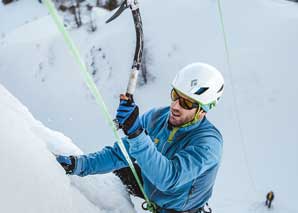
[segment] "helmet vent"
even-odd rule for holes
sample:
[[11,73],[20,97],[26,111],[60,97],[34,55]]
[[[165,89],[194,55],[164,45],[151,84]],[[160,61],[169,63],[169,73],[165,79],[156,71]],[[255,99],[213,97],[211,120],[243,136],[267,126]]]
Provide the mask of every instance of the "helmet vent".
[[199,88],[197,92],[193,93],[195,94],[200,95],[202,94],[210,88],[208,87],[202,87],[200,88]]
[[216,92],[218,93],[222,91],[224,87],[224,83],[219,90]]

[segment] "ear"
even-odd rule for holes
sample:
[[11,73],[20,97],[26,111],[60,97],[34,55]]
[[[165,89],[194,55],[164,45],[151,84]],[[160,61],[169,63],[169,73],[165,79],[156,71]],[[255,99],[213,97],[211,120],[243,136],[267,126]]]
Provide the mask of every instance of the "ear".
[[195,115],[196,120],[201,120],[206,114],[207,113],[202,110],[204,109],[199,108],[198,109]]
[[199,118],[199,120],[203,119],[206,114],[206,112],[202,110],[200,110],[198,114]]

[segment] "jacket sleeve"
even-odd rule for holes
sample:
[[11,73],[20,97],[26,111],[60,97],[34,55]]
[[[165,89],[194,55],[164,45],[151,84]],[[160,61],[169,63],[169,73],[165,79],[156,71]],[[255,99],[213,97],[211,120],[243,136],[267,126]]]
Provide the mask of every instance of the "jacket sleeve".
[[209,169],[218,164],[220,160],[222,147],[220,141],[215,137],[208,137],[201,139],[200,143],[192,143],[180,152],[176,153],[172,159],[169,159],[163,155],[158,151],[148,135],[144,133],[133,139],[129,139],[130,149],[130,153],[137,161],[142,170],[142,171],[152,184],[156,186],[161,191],[170,191],[170,190],[183,185],[191,181],[199,176]]
[[[121,151],[119,146],[116,142],[112,148],[108,146],[97,152],[85,155],[76,156],[77,162],[76,160],[75,174],[76,172],[79,176],[83,176],[95,174],[102,174],[106,173],[128,166],[128,164],[124,156]],[[126,138],[123,138],[123,142],[127,150],[129,149],[129,145],[127,142]],[[134,159],[131,160],[134,161]]]
[[[86,155],[76,156],[77,161],[76,162],[75,173],[79,175],[79,176],[83,176],[95,174],[102,174],[110,172],[124,167],[128,167],[128,164],[118,144],[119,143],[115,143],[113,147],[105,147],[100,151]],[[152,113],[151,111],[147,112],[141,116],[140,115],[141,125],[146,129],[146,122],[149,118]],[[126,137],[122,139],[125,147],[128,152],[129,149],[129,144]],[[130,156],[132,161],[136,160]]]

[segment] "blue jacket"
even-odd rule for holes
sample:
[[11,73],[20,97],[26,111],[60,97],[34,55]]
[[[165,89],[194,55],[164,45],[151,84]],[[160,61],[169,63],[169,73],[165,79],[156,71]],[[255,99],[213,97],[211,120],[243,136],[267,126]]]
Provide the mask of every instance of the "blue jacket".
[[[166,209],[173,209],[177,211],[189,210],[203,206],[211,196],[222,153],[222,145],[223,141],[220,132],[204,117],[202,120],[178,127],[173,128],[168,125],[169,111],[169,107],[151,110],[141,116],[141,123],[147,133],[143,132],[138,137],[131,139],[123,138],[124,145],[128,151],[131,158],[136,160],[142,171],[142,177],[144,184],[144,190],[149,199],[154,202],[159,206]],[[80,176],[92,174],[105,173],[128,166],[128,165],[117,143],[112,147],[106,147],[101,151],[86,155],[78,156],[77,167],[80,171]]]

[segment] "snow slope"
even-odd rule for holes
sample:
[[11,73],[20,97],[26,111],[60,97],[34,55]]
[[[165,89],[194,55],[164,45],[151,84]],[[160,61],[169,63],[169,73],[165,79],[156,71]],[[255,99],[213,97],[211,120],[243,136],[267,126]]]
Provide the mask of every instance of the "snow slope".
[[[1,16],[0,23],[0,36],[5,37],[10,32],[19,27],[23,25],[25,25],[33,21],[37,20],[41,17],[47,15],[47,11],[45,7],[41,4],[38,3],[38,1],[31,0],[27,1],[21,1],[15,2],[5,5],[4,6],[1,0],[0,7],[0,18]],[[27,3],[30,2],[29,4]]]
[[[56,161],[54,156],[51,152],[63,154],[80,154],[82,153],[76,146],[72,144],[71,140],[60,133],[50,130],[34,119],[29,111],[0,84],[0,163],[0,168],[1,172],[0,179],[0,186],[1,190],[0,195],[1,204],[0,209],[1,212],[10,212],[51,213],[56,212],[73,213],[86,212],[90,213],[97,212],[117,212],[134,211],[126,193],[119,182],[117,178],[112,175],[82,178],[70,177],[66,176],[64,171]],[[105,199],[107,194],[111,195],[111,199]]]
[[[226,80],[224,97],[217,108],[208,114],[208,118],[213,121],[222,132],[225,140],[224,157],[211,204],[216,211],[227,212],[264,212],[263,201],[266,193],[270,190],[274,190],[276,194],[273,212],[298,212],[297,207],[293,204],[297,201],[298,179],[298,137],[296,121],[298,117],[295,112],[298,106],[297,83],[297,73],[295,69],[298,65],[296,58],[298,47],[297,38],[298,4],[282,0],[228,0],[222,1],[222,6],[232,67],[228,69],[216,1],[190,0],[185,1],[171,0],[140,0],[144,28],[145,40],[149,60],[148,69],[155,80],[147,85],[138,89],[134,97],[143,112],[154,106],[166,105],[170,103],[169,95],[170,83],[176,71],[190,62],[199,61],[210,63],[222,71]],[[70,136],[76,145],[88,152],[97,150],[106,145],[110,145],[114,140],[112,133],[78,73],[78,67],[49,17],[43,17],[7,33],[0,41],[0,82],[4,85],[24,103],[36,117],[48,126]],[[96,69],[94,80],[102,93],[112,115],[118,103],[118,94],[125,90],[134,49],[135,36],[130,13],[126,10],[120,18],[106,26],[104,22],[111,14],[101,10],[96,10],[98,31],[92,34],[86,32],[86,28],[70,31],[92,73]],[[39,4],[32,0],[31,5]]]

